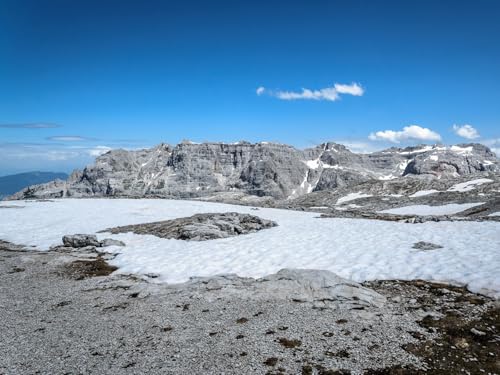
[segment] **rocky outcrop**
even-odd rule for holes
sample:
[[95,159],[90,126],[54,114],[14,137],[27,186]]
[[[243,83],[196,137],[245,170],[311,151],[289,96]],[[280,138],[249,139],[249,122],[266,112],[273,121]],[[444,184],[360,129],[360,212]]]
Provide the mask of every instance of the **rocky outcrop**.
[[76,234],[72,235],[66,235],[62,237],[63,247],[77,249],[91,247],[96,247],[119,246],[126,246],[122,241],[111,239],[105,239],[101,241],[98,240],[96,235],[82,234]]
[[329,142],[313,148],[302,150],[283,144],[238,142],[233,144],[217,143],[206,143],[198,144],[184,142],[174,147],[162,143],[151,149],[133,151],[113,150],[97,158],[95,164],[88,166],[82,171],[75,171],[67,181],[54,181],[46,184],[30,186],[9,199],[33,199],[71,197],[149,197],[202,198],[224,193],[238,192],[248,195],[278,199],[295,198],[311,192],[352,186],[369,181],[385,181],[404,176],[425,176],[446,178],[486,171],[500,171],[497,157],[486,147],[479,144],[465,144],[451,147],[439,146],[421,146],[401,149],[395,148],[370,154],[355,154],[342,145]]
[[63,236],[62,241],[65,247],[81,248],[89,246],[96,246],[96,247],[100,246],[100,243],[95,235],[79,234],[73,235],[67,235]]
[[449,148],[441,147],[436,147],[435,150],[431,150],[418,154],[410,161],[403,174],[421,175],[427,174],[439,177],[453,177],[480,172],[498,170],[498,165],[495,154],[491,150],[485,146],[480,144],[460,144]]
[[147,234],[156,236],[161,238],[196,241],[201,241],[224,238],[261,231],[260,230],[277,226],[275,222],[263,219],[253,215],[231,212],[226,213],[215,213],[197,214],[190,217],[181,218],[165,221],[142,224],[123,226],[104,230],[103,232],[110,232],[114,234],[132,232],[136,234]]
[[353,281],[342,278],[334,273],[324,270],[292,269],[283,269],[278,272],[256,280],[252,278],[243,278],[236,275],[225,275],[210,277],[194,277],[187,284],[182,284],[178,287],[195,290],[199,293],[214,291],[218,294],[222,293],[257,300],[284,300],[309,304],[317,308],[329,308],[360,309],[368,307],[381,308],[386,302],[386,298],[374,291],[364,287]]

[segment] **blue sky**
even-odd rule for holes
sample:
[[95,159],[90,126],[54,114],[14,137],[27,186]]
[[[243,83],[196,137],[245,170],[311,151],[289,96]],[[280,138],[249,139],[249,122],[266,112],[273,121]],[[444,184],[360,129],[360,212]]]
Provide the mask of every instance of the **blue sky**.
[[163,142],[175,144],[183,139],[198,141],[275,141],[306,147],[328,140],[346,143],[355,151],[369,151],[397,145],[441,142],[447,144],[472,141],[483,142],[500,151],[500,2],[493,0],[463,1],[188,1],[0,0],[0,175],[33,169],[66,171],[82,167],[107,148],[132,148],[147,147]]

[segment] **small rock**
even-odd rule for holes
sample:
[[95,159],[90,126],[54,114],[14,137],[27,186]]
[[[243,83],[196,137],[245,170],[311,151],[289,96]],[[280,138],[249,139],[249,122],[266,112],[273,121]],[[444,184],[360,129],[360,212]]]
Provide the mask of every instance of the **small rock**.
[[422,241],[415,243],[412,247],[412,248],[425,251],[439,249],[439,248],[443,248],[443,246],[431,243],[429,242]]
[[470,332],[478,336],[482,336],[486,335],[486,333],[482,331],[475,329],[477,328],[473,328],[469,331],[472,331]]
[[124,242],[118,240],[107,238],[102,241],[101,242],[101,247],[114,246],[126,246]]
[[469,347],[469,345],[465,338],[458,338],[455,342],[455,346],[459,348],[460,349],[465,349]]

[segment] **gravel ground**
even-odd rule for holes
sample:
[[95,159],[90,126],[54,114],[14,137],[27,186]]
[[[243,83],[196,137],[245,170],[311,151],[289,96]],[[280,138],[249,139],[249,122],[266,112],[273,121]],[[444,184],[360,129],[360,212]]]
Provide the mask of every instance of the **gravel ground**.
[[[434,364],[419,347],[439,345],[439,330],[416,321],[434,319],[445,315],[455,294],[471,296],[482,303],[459,302],[454,308],[462,308],[469,324],[494,307],[494,301],[462,291],[443,289],[441,300],[436,298],[431,289],[398,282],[372,283],[368,285],[389,298],[384,308],[346,309],[314,309],[310,305],[279,300],[255,301],[212,291],[205,293],[181,287],[150,283],[132,276],[106,275],[113,271],[102,258],[96,261],[90,254],[48,252],[42,253],[25,251],[0,241],[0,374],[251,374],[311,374],[414,373]],[[485,349],[485,361],[489,358],[487,353],[499,348],[497,341]],[[494,360],[488,371],[496,373]]]

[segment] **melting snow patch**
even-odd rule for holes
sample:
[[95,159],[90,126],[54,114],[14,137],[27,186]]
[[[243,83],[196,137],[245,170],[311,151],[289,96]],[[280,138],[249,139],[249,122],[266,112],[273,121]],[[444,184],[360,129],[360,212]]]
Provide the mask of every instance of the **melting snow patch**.
[[472,154],[473,148],[472,146],[465,147],[455,146],[455,145],[450,148],[451,150],[452,151],[456,153],[461,154],[467,155],[468,154]]
[[484,178],[480,179],[477,179],[457,184],[448,189],[448,191],[453,192],[465,192],[473,190],[478,186],[484,184],[493,182],[493,180]]
[[394,176],[393,174],[389,174],[391,175],[381,176],[377,179],[382,180],[390,180],[398,178],[398,176]]
[[455,203],[437,206],[421,205],[414,205],[390,209],[388,210],[380,211],[381,213],[385,213],[401,215],[446,215],[455,214],[471,208],[477,206],[484,204],[484,201],[479,203],[473,203],[455,204]]
[[495,212],[488,215],[489,216],[493,217],[496,216],[500,216],[500,212]]
[[430,190],[424,190],[418,191],[408,197],[412,197],[411,198],[424,196],[434,194],[440,192],[437,190],[432,189]]
[[319,158],[312,160],[304,161],[304,162],[310,170],[311,169],[315,170],[321,167],[325,169],[342,169],[344,168],[338,165],[332,165],[325,163],[323,163]]
[[[99,239],[112,238],[126,242],[126,247],[113,247],[105,250],[120,253],[111,263],[119,268],[118,273],[159,274],[153,282],[183,283],[191,276],[208,276],[224,273],[236,273],[242,276],[259,277],[276,272],[283,268],[327,269],[342,277],[359,281],[382,279],[420,279],[445,281],[467,285],[470,290],[500,297],[499,257],[500,239],[499,222],[427,222],[419,225],[363,219],[317,218],[317,213],[260,208],[258,216],[278,222],[278,227],[246,235],[202,242],[163,239],[154,236],[129,233],[111,235],[107,233],[97,234]],[[67,199],[50,202],[26,202],[24,209],[2,210],[0,217],[0,239],[20,244],[33,245],[45,251],[49,246],[61,243],[61,237],[66,234],[83,233],[93,234],[105,228],[123,225],[143,223],[189,216],[197,213],[220,212],[237,212],[255,214],[251,207],[202,202],[153,199]],[[420,241],[442,244],[444,248],[437,251],[418,252],[412,249],[413,244]]]
[[320,161],[319,158],[317,159],[305,161],[305,164],[309,167],[307,168],[314,169],[318,169],[320,165]]
[[355,193],[351,193],[345,196],[338,199],[336,203],[336,205],[338,205],[354,200],[367,197],[371,197],[373,195],[366,194],[360,193],[362,192],[359,192]]

